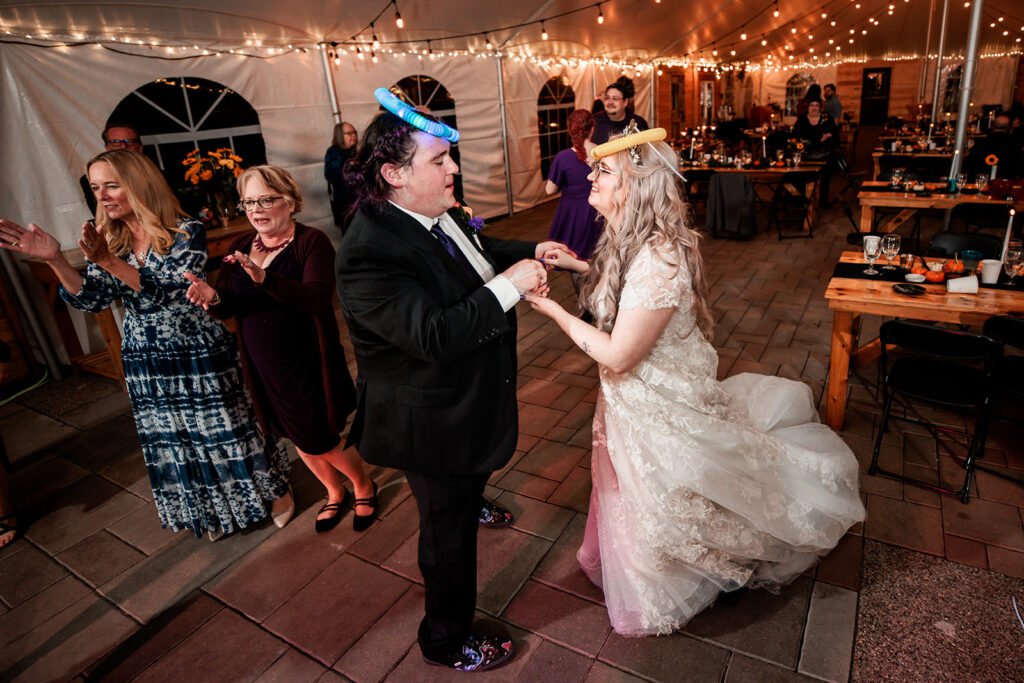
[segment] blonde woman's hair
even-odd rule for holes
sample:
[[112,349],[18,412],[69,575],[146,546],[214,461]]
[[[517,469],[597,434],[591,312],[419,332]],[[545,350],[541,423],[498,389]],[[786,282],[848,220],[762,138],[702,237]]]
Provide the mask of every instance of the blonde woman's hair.
[[[683,262],[691,280],[694,312],[698,328],[709,341],[712,335],[713,319],[708,303],[708,287],[702,258],[699,250],[700,234],[689,227],[689,208],[682,196],[678,179],[649,145],[656,145],[663,159],[675,159],[675,152],[662,141],[636,146],[641,158],[639,166],[633,162],[627,150],[614,155],[618,163],[617,180],[613,195],[614,219],[604,218],[606,227],[596,245],[589,272],[583,276],[580,289],[580,304],[593,314],[598,328],[610,332],[617,316],[619,300],[630,265],[645,245],[653,245],[657,257],[665,259],[669,266],[681,266],[680,261],[670,260],[677,257]],[[621,203],[616,196],[621,188],[626,188],[625,196]]]
[[[185,233],[178,226],[178,220],[185,217],[183,210],[160,171],[149,158],[138,152],[126,149],[117,149],[98,154],[87,162],[86,174],[94,164],[102,162],[110,165],[125,192],[132,211],[150,238],[152,249],[161,255],[165,255],[173,244],[176,233]],[[123,220],[110,218],[100,203],[96,210],[96,223],[106,237],[111,253],[119,257],[131,254],[133,239],[130,230]]]
[[248,168],[237,178],[236,186],[240,199],[243,194],[245,183],[251,178],[258,177],[274,192],[284,196],[290,200],[293,208],[293,214],[298,214],[301,210],[303,205],[302,192],[292,175],[285,169],[269,165],[261,165]]

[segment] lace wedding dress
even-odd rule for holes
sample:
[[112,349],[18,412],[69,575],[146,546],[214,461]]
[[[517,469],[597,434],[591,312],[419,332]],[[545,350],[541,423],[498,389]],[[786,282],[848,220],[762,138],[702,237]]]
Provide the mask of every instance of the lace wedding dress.
[[865,513],[858,492],[858,466],[854,455],[834,432],[819,422],[809,386],[773,376],[742,374],[717,382],[717,353],[695,325],[690,278],[685,265],[671,266],[648,247],[630,265],[620,299],[620,310],[676,308],[669,323],[647,357],[628,373],[616,374],[600,366],[601,391],[595,412],[592,463],[593,489],[587,528],[577,559],[591,580],[602,588],[615,632],[626,635],[664,634],[676,630],[713,602],[718,592],[751,585],[775,588],[792,580],[830,550]]

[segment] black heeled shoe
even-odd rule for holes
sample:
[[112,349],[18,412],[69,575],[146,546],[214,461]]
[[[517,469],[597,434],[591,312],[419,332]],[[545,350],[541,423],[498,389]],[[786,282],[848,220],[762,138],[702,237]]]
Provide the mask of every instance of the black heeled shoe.
[[356,498],[353,504],[354,512],[358,506],[365,506],[374,508],[374,512],[368,515],[364,515],[354,514],[353,521],[353,529],[358,532],[365,531],[375,520],[375,514],[377,503],[377,498],[378,488],[377,483],[373,480],[373,495],[368,498]]
[[329,517],[315,519],[315,532],[322,533],[331,530],[338,524],[343,516],[343,509],[349,504],[352,494],[346,489],[342,500],[337,503],[328,503],[322,506],[318,513],[318,518],[321,513],[334,510],[335,514]]

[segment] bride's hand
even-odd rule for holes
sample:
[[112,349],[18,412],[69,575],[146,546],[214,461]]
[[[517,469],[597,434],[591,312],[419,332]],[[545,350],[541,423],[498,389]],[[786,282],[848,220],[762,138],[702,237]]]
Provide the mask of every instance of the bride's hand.
[[545,252],[540,260],[548,268],[556,267],[580,273],[586,273],[589,269],[589,264],[585,261],[576,258],[575,255],[560,248],[554,248]]
[[523,298],[530,303],[531,307],[536,310],[549,317],[553,317],[564,310],[558,303],[541,295],[533,293],[526,293]]
[[28,229],[5,219],[0,219],[0,247],[49,262],[60,256],[60,244],[56,239],[34,223],[30,223]]

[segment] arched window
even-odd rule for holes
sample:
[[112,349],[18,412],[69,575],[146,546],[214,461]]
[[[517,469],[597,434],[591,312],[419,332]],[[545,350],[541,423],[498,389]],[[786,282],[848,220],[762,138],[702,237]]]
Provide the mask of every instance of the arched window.
[[[410,103],[417,107],[425,108],[429,113],[453,128],[458,129],[457,123],[455,101],[446,87],[434,78],[424,75],[414,75],[403,78],[392,87],[399,89]],[[454,179],[455,185],[454,190],[456,198],[461,202],[463,195],[463,186],[461,172]],[[455,163],[461,166],[458,143],[454,143],[450,149],[450,154]]]
[[814,83],[814,79],[812,75],[808,73],[798,73],[793,76],[787,81],[786,88],[784,116],[796,116],[797,105],[805,95],[809,86]]
[[111,113],[109,120],[134,124],[139,128],[144,151],[163,172],[172,188],[177,190],[185,185],[184,168],[181,162],[188,153],[197,148],[203,153],[226,147],[242,158],[244,167],[266,164],[266,151],[257,112],[244,98],[222,84],[206,79],[191,77],[164,77],[139,87],[122,100]]
[[575,95],[566,76],[550,78],[542,87],[538,96],[538,127],[540,147],[541,175],[546,179],[553,158],[558,152],[571,146],[571,140],[568,128],[568,118],[575,108]]

